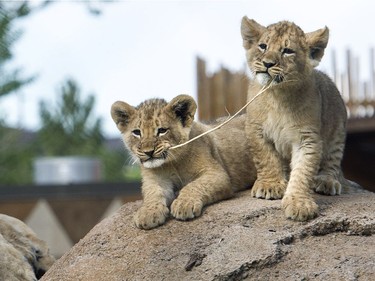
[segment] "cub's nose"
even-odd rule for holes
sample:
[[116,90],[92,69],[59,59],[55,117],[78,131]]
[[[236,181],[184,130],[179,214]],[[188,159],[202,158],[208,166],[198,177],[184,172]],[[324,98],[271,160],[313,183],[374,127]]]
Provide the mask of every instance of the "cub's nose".
[[150,150],[148,151],[144,151],[144,152],[147,156],[152,157],[154,153],[154,150]]
[[277,64],[275,62],[271,62],[263,61],[263,65],[267,68],[269,68],[274,66]]

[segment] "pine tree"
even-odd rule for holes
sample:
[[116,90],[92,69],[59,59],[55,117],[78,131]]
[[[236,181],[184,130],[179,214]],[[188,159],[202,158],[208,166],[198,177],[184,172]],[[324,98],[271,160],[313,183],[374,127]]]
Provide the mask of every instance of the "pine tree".
[[0,2],[0,97],[12,93],[33,80],[33,77],[25,78],[21,77],[21,69],[8,70],[7,63],[12,59],[13,55],[11,49],[15,41],[21,36],[22,32],[19,30],[14,30],[13,27],[15,20],[26,16],[30,14],[31,10],[27,1],[22,2]]
[[57,105],[53,108],[48,102],[40,101],[40,114],[42,127],[38,133],[38,143],[40,143],[40,151],[42,155],[51,156],[80,155],[96,155],[98,151],[103,145],[103,137],[100,118],[96,118],[92,115],[95,102],[94,96],[90,95],[85,101],[81,101],[80,96],[80,90],[76,82],[70,79],[63,84]]
[[129,157],[124,150],[119,151],[111,150],[105,147],[102,130],[101,119],[94,116],[93,111],[95,103],[95,99],[93,95],[89,95],[85,100],[82,100],[80,90],[77,84],[74,80],[70,79],[64,82],[58,94],[59,96],[56,106],[51,105],[45,101],[40,101],[40,116],[42,126],[38,133],[37,142],[37,150],[39,155],[48,156],[67,156],[71,155],[92,156],[98,157],[102,162],[104,176],[104,180],[109,181],[123,181],[125,178],[126,159]]
[[[10,70],[8,64],[13,59],[12,50],[13,44],[21,35],[21,31],[13,29],[15,21],[30,14],[31,10],[27,1],[19,2],[9,2],[1,1],[0,4],[0,97],[10,94],[32,81],[32,78],[25,78],[21,77],[21,69],[16,69]],[[29,147],[29,143],[23,143],[23,132],[17,129],[8,128],[6,122],[0,119],[0,184],[24,184],[30,182],[32,177],[31,160],[33,157],[33,152]]]

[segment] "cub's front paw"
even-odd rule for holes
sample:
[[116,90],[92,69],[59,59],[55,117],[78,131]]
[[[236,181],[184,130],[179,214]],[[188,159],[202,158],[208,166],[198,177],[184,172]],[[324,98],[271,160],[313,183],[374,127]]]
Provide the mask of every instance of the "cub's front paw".
[[285,195],[282,200],[282,207],[287,218],[299,221],[305,221],[313,218],[317,216],[319,210],[318,206],[311,197],[303,195],[302,196],[294,195]]
[[200,216],[202,211],[203,205],[202,201],[198,199],[190,198],[178,198],[173,201],[173,202],[171,206],[171,214],[177,219],[182,220],[186,220],[194,218]]
[[252,197],[267,199],[278,199],[282,198],[284,194],[286,189],[287,183],[285,180],[273,180],[275,181],[269,180],[261,180],[257,179],[254,184],[252,188],[251,193]]
[[342,187],[340,182],[333,177],[331,176],[323,175],[319,175],[314,178],[315,187],[315,191],[318,193],[326,195],[337,195],[341,194]]
[[144,229],[151,229],[163,224],[164,224],[165,221],[169,214],[169,210],[164,204],[158,203],[159,204],[145,205],[141,206],[141,208],[135,213],[134,218],[135,225],[139,228]]

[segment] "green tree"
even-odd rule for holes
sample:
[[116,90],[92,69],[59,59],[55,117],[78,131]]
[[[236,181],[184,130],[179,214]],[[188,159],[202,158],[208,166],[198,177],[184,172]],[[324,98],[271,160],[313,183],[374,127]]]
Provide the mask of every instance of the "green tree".
[[[32,81],[34,78],[26,78],[22,77],[20,68],[10,70],[9,65],[13,57],[12,48],[17,39],[21,36],[22,32],[14,29],[14,25],[17,20],[31,14],[31,9],[27,1],[9,2],[1,1],[0,4],[0,98],[8,94],[11,94]],[[23,142],[24,132],[19,130],[7,127],[1,115],[0,118],[0,184],[22,184],[30,182],[32,177],[31,160],[33,157],[33,152],[28,142]]]
[[25,78],[21,77],[21,70],[17,69],[9,70],[7,64],[13,57],[11,49],[16,40],[21,36],[22,32],[19,30],[14,30],[14,24],[17,19],[24,17],[30,14],[31,10],[27,1],[23,2],[0,2],[0,97],[11,93],[19,89],[33,80],[33,77]]
[[32,146],[28,143],[28,137],[23,131],[16,129],[6,127],[0,119],[0,184],[24,184],[32,182],[32,169],[31,165],[34,154],[34,150],[29,148]]
[[101,125],[101,119],[93,117],[93,110],[95,102],[95,97],[90,94],[86,100],[81,101],[80,94],[80,90],[76,82],[70,79],[65,82],[61,88],[60,96],[56,106],[54,107],[47,102],[43,101],[40,102],[40,114],[42,126],[38,133],[38,138],[39,148],[42,155],[51,156],[80,155],[96,155],[99,149],[102,147],[104,138],[103,137]]
[[[101,147],[103,139],[100,126],[102,121],[98,120],[91,128],[88,121],[85,125],[85,129],[74,128],[72,129],[80,133],[70,138],[65,138],[66,141],[73,141],[69,147],[65,145],[66,151],[62,142],[50,139],[49,142],[46,137],[47,149],[44,149],[44,145],[34,144],[28,133],[19,129],[9,128],[0,115],[0,184],[21,184],[30,183],[32,178],[32,160],[36,155],[38,151],[47,155],[52,154],[54,147],[61,149],[63,156],[71,153],[83,155],[89,155],[95,153],[95,147],[100,148],[96,151],[99,155],[108,153]],[[23,31],[15,29],[15,24],[17,20],[23,18],[32,12],[42,9],[52,3],[52,1],[47,0],[37,4],[27,1],[0,1],[0,98],[4,96],[15,92],[23,87],[33,81],[35,77],[24,77],[20,68],[9,67],[13,57],[12,49],[16,41],[21,37]],[[97,1],[87,1],[86,4],[90,13],[94,15],[100,15],[100,9],[95,8],[93,4],[97,5]],[[58,124],[53,122],[53,117],[48,110],[46,104],[44,104],[44,113],[46,118],[51,117],[52,122],[47,125],[58,128]],[[94,105],[94,98],[90,97],[85,103],[86,109]],[[101,156],[109,163],[108,170],[115,161],[107,156]],[[78,119],[77,124],[84,122],[84,109],[82,119]],[[42,135],[46,133],[43,128],[38,139],[43,139]],[[70,126],[62,127],[64,133],[64,129]],[[116,153],[112,156],[118,156]]]
[[40,101],[40,116],[42,126],[38,133],[37,142],[39,153],[44,156],[58,156],[77,155],[94,156],[100,158],[102,163],[104,176],[104,180],[109,181],[119,181],[124,180],[125,166],[127,155],[124,150],[120,151],[106,148],[102,131],[101,119],[94,116],[93,111],[95,103],[95,99],[93,95],[89,95],[86,100],[81,100],[80,94],[80,90],[76,82],[70,79],[63,83],[56,106],[51,106],[47,101]]
[[[29,83],[33,81],[36,77],[23,77],[22,72],[20,68],[12,69],[8,69],[7,63],[11,61],[13,57],[12,48],[13,44],[19,39],[22,34],[22,30],[15,30],[14,25],[15,21],[29,15],[31,12],[43,9],[51,4],[56,2],[49,0],[42,1],[38,4],[32,3],[26,0],[22,1],[0,1],[0,97],[14,92]],[[88,7],[87,8],[90,14],[96,16],[101,15],[101,9],[94,6],[96,6],[101,3],[106,3],[110,1],[106,0],[94,1],[88,0],[81,2]]]

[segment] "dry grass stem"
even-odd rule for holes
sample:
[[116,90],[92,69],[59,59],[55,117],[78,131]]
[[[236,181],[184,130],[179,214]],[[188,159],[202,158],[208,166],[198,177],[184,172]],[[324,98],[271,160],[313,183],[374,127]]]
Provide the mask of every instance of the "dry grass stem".
[[259,96],[272,86],[270,82],[268,85],[263,86],[261,90],[250,100],[240,109],[232,116],[230,117],[222,123],[211,129],[187,141],[181,144],[176,145],[169,148],[170,149],[174,149],[179,148],[188,144],[202,137],[203,136],[208,134],[216,130],[221,128],[223,126],[228,123],[234,118],[238,115],[250,104]]

